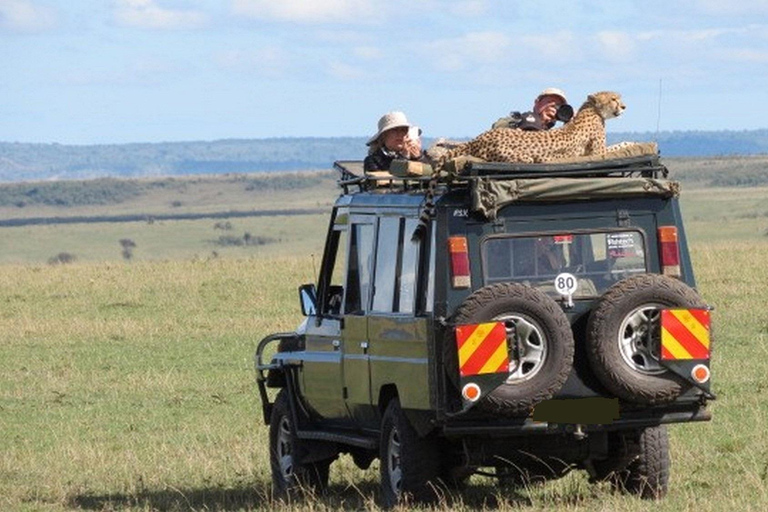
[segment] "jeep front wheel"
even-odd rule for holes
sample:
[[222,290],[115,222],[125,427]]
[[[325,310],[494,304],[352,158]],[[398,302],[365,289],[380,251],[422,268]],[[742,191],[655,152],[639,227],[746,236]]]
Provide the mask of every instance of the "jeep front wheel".
[[290,411],[288,392],[284,388],[277,396],[273,408],[270,420],[270,460],[272,476],[273,492],[278,497],[285,497],[300,491],[321,491],[327,487],[329,476],[330,460],[307,463],[302,460],[305,455],[305,451],[300,440],[296,437]]
[[[495,321],[503,322],[507,331],[509,362],[508,376],[505,382],[478,403],[478,407],[500,414],[512,415],[527,414],[537,403],[551,398],[563,385],[571,370],[574,351],[574,342],[571,327],[563,311],[554,300],[539,290],[517,283],[499,283],[482,288],[471,295],[456,309],[455,324],[471,324]],[[458,376],[458,363],[455,344],[447,348],[446,361],[450,361],[449,370],[454,377]]]

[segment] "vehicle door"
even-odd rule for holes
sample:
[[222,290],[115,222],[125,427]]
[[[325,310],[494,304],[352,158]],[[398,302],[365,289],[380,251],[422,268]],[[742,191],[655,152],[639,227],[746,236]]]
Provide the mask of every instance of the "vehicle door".
[[346,291],[344,303],[344,315],[342,335],[344,395],[350,416],[359,424],[365,423],[370,417],[371,395],[369,361],[368,315],[372,291],[372,276],[374,261],[374,249],[376,217],[372,215],[352,215],[350,219],[349,231],[350,235],[349,261],[347,267]]
[[340,209],[332,214],[331,220],[317,286],[317,310],[307,316],[305,335],[305,352],[302,364],[300,386],[305,400],[315,413],[327,420],[344,421],[348,416],[343,394],[342,361],[342,312],[345,295],[344,283],[346,278],[346,266],[348,254],[348,215],[345,210]]
[[402,407],[410,409],[429,409],[428,337],[427,318],[418,311],[419,296],[427,292],[422,289],[418,275],[419,261],[422,251],[422,239],[413,240],[412,235],[418,224],[418,219],[401,216],[385,216],[379,217],[371,307],[368,316],[369,355],[372,399],[366,411],[368,420],[375,421],[380,390],[385,386],[397,391]]

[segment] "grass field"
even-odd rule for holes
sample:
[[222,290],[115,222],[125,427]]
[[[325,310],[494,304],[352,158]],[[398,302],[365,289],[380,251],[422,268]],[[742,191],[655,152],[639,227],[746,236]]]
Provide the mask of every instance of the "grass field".
[[[313,280],[313,262],[307,252],[321,249],[326,219],[311,217],[233,219],[233,232],[273,237],[278,241],[262,246],[217,249],[202,242],[220,236],[210,220],[161,224],[3,228],[0,271],[0,490],[0,510],[361,510],[375,508],[378,465],[362,473],[345,456],[332,466],[330,493],[302,504],[284,504],[271,501],[266,427],[262,424],[252,365],[254,345],[267,333],[294,329],[299,319],[295,285]],[[673,464],[669,497],[655,504],[611,493],[606,486],[590,486],[579,472],[556,482],[516,492],[501,492],[489,481],[475,476],[463,496],[447,496],[439,509],[462,510],[680,511],[768,510],[768,314],[768,274],[764,267],[768,245],[765,189],[695,189],[683,199],[700,292],[715,308],[715,333],[713,422],[670,427]],[[85,255],[69,265],[48,265],[44,261],[57,251],[68,250]],[[134,259],[124,262],[116,240],[128,237],[137,241]],[[104,241],[106,249],[86,252]],[[40,249],[41,240],[54,241]]]

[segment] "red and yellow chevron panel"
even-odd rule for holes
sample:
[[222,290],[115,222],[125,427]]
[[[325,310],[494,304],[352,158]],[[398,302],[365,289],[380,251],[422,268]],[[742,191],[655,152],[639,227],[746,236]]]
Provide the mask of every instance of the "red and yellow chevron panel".
[[458,351],[460,375],[463,377],[482,374],[508,372],[509,362],[506,331],[503,322],[492,322],[483,324],[461,325],[456,327],[456,340]]
[[710,312],[705,309],[672,309],[661,311],[661,360],[686,360],[695,359],[699,360],[710,359]]

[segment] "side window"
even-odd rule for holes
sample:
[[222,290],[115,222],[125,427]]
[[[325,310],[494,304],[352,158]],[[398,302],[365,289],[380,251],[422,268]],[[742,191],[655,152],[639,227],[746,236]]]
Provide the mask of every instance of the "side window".
[[416,297],[417,276],[419,260],[420,241],[411,241],[411,235],[418,225],[418,220],[390,217],[380,218],[379,227],[376,260],[374,293],[372,310],[379,312],[392,312],[411,313],[415,311],[417,302]]
[[380,219],[379,226],[377,249],[373,306],[371,310],[381,312],[392,312],[395,299],[396,271],[398,262],[399,242],[401,237],[400,228],[400,219],[393,217],[384,217]]
[[345,314],[361,314],[368,311],[369,298],[371,289],[371,270],[373,254],[373,224],[352,224],[351,229],[351,234],[347,280],[346,286],[347,292],[345,300]]
[[415,230],[418,224],[418,219],[404,219],[404,228],[401,232],[402,256],[402,261],[399,274],[399,300],[395,310],[404,313],[413,313],[416,308],[416,287],[417,283],[416,279],[419,259],[420,239],[413,241],[410,236]]
[[330,314],[339,314],[341,311],[341,307],[343,295],[347,253],[347,232],[343,229],[336,228],[331,234],[329,241],[328,256],[331,260],[330,266],[331,274],[327,281],[327,285],[322,302],[323,313]]
[[432,234],[429,246],[429,259],[427,271],[427,278],[428,280],[427,285],[426,302],[424,305],[425,311],[432,312],[433,310],[435,287],[435,283],[436,248],[436,230],[432,228],[431,232]]

